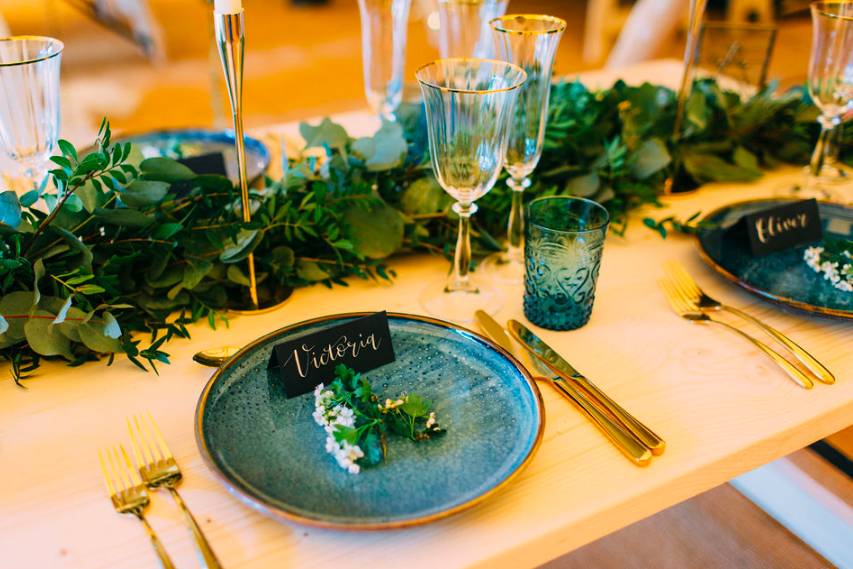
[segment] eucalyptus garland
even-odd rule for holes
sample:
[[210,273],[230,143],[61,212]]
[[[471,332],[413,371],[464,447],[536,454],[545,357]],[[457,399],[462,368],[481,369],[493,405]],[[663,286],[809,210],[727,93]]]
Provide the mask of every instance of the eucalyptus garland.
[[[130,145],[113,144],[108,123],[103,122],[94,148],[85,154],[61,140],[61,155],[53,156],[52,187],[18,196],[9,191],[0,193],[0,358],[8,360],[16,383],[38,367],[42,358],[63,360],[73,365],[120,353],[144,370],[169,361],[162,345],[174,337],[188,338],[187,324],[205,318],[213,328],[225,321],[224,308],[246,303],[245,257],[255,254],[261,303],[285,296],[290,289],[317,283],[346,286],[345,278],[392,279],[386,260],[394,254],[415,251],[450,254],[456,228],[450,200],[431,175],[423,114],[419,105],[403,106],[398,123],[385,123],[373,137],[355,138],[329,119],[299,127],[307,147],[301,155],[290,157],[281,180],[266,179],[251,192],[252,222],[242,223],[239,194],[226,177],[197,174],[170,158],[143,159]],[[634,87],[618,82],[608,90],[591,91],[578,82],[554,85],[543,155],[528,195],[571,194],[593,198],[610,209],[615,232],[625,231],[629,211],[643,204],[656,204],[666,179],[674,178],[681,187],[713,181],[751,181],[779,162],[805,163],[815,142],[817,111],[801,89],[777,97],[768,89],[745,101],[710,80],[698,81],[687,104],[686,128],[680,141],[671,139],[676,94],[666,88],[649,84]],[[509,189],[501,182],[480,201],[472,234],[477,255],[499,250],[510,203]],[[849,128],[842,148],[853,149]]]

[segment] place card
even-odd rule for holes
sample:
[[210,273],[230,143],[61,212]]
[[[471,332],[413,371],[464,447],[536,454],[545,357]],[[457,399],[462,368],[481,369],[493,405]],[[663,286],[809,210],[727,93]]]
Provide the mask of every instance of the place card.
[[295,397],[312,391],[318,384],[330,382],[334,377],[334,370],[337,365],[343,364],[359,372],[365,372],[395,360],[388,321],[387,313],[383,311],[289,341],[275,345],[267,368],[279,375],[287,398]]
[[184,158],[177,160],[179,162],[190,168],[193,172],[199,175],[207,175],[211,174],[227,176],[227,172],[223,154],[220,152],[214,152],[196,156]]
[[822,228],[816,199],[808,199],[769,208],[745,216],[745,222],[750,244],[751,251],[754,256],[761,256],[803,244],[816,241],[822,239]]

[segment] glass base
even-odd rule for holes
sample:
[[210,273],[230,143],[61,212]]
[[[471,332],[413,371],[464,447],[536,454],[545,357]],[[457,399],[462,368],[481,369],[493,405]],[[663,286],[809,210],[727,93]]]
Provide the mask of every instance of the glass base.
[[483,310],[491,315],[497,312],[504,306],[505,298],[499,289],[488,286],[478,285],[476,292],[460,291],[446,292],[446,279],[440,279],[429,283],[420,294],[419,299],[422,308],[431,316],[452,322],[465,323],[474,322],[476,310]]
[[510,258],[505,252],[489,255],[483,260],[478,269],[488,280],[508,284],[522,284],[524,276],[524,265],[522,261]]

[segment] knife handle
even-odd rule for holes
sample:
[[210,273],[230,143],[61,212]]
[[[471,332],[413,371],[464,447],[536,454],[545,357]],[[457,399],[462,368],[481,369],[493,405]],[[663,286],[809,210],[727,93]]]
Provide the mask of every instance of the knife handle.
[[650,449],[653,455],[659,455],[663,453],[665,448],[665,441],[608,396],[585,377],[578,375],[571,378],[579,384],[590,395],[592,399],[598,402],[646,446]]
[[648,448],[635,436],[606,414],[599,410],[587,397],[584,393],[573,385],[560,378],[553,379],[541,378],[549,383],[563,395],[574,403],[607,437],[619,450],[637,466],[646,466],[651,462],[652,454]]

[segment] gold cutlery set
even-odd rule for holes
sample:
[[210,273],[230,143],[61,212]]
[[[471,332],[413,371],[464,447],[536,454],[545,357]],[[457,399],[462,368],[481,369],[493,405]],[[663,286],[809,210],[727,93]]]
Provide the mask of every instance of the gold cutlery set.
[[[835,384],[835,377],[826,367],[804,349],[781,332],[762,321],[736,308],[724,304],[712,298],[703,291],[685,269],[679,263],[671,262],[666,264],[666,277],[659,282],[671,307],[680,317],[694,322],[716,324],[729,330],[746,339],[765,353],[796,383],[807,390],[814,386],[814,380],[827,384]],[[719,319],[716,315],[722,312],[728,313],[754,325],[779,342],[793,355],[799,365],[790,361],[770,346],[725,320]]]
[[159,429],[150,414],[142,417],[136,416],[127,420],[133,457],[133,462],[122,444],[98,452],[107,489],[114,507],[118,513],[135,515],[143,524],[160,561],[164,569],[173,569],[174,565],[160,540],[144,516],[144,511],[151,501],[148,490],[167,489],[182,512],[198,547],[202,566],[208,569],[220,569],[221,565],[198,524],[178,492],[176,487],[182,478],[182,474]]
[[[536,380],[548,383],[571,402],[630,460],[638,466],[649,465],[653,455],[663,454],[666,442],[612,399],[521,323],[515,320],[509,320],[506,330],[486,312],[478,309],[476,316],[479,325],[491,339],[522,362],[534,375]],[[535,359],[531,359],[518,352],[507,334],[507,330],[512,337],[523,346]]]

